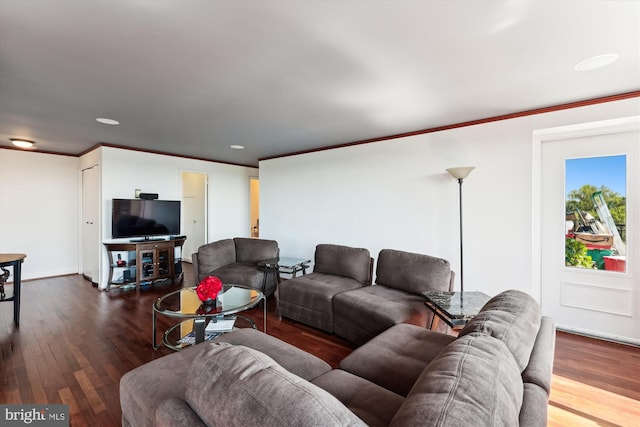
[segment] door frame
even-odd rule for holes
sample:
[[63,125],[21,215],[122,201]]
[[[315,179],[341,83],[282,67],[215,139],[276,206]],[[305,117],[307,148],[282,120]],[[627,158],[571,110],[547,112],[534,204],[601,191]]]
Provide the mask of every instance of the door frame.
[[542,295],[542,250],[541,246],[542,234],[542,144],[547,142],[614,133],[640,131],[640,115],[621,118],[543,129],[534,131],[532,137],[532,273],[532,294],[540,303]]

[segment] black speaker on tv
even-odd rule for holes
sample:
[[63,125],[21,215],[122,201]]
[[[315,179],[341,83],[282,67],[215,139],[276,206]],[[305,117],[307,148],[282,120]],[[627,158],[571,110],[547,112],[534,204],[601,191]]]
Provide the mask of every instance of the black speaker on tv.
[[158,199],[158,193],[140,193],[140,199],[147,200],[154,200]]

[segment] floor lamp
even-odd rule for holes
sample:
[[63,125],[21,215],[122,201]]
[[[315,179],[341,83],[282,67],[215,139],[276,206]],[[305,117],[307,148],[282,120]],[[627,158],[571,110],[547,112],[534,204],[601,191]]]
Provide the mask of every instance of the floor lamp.
[[459,186],[459,208],[460,242],[460,287],[461,295],[464,291],[464,285],[463,262],[463,221],[462,198],[462,185],[463,181],[470,173],[476,167],[470,166],[472,167],[457,167],[446,169],[447,172],[453,177],[458,180]]

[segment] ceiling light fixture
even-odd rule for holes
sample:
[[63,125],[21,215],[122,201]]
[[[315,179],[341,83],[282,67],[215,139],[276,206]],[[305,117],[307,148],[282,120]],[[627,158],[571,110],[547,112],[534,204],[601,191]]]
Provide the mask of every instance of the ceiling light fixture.
[[27,149],[31,148],[35,148],[36,145],[34,141],[24,139],[20,138],[10,138],[11,143],[16,146],[20,148],[24,148]]
[[120,123],[119,121],[107,118],[97,118],[96,121],[98,121],[100,123],[110,125],[119,125]]
[[614,62],[619,58],[619,54],[604,54],[588,58],[578,63],[574,68],[577,71],[587,71],[596,69],[604,67]]
[[245,148],[243,145],[231,145],[230,148],[238,150],[241,150]]

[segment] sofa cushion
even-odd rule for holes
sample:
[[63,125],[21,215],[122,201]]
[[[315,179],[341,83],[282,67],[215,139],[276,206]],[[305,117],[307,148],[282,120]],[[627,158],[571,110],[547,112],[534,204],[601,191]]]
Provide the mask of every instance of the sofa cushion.
[[123,418],[127,420],[130,425],[138,427],[149,427],[153,425],[156,408],[166,399],[174,397],[183,399],[186,384],[184,380],[194,359],[204,348],[199,345],[189,347],[181,351],[164,356],[144,364],[124,374],[120,381],[120,399]]
[[234,238],[236,257],[235,261],[245,263],[251,263],[255,264],[259,261],[270,259],[277,258],[279,254],[278,243],[274,240],[247,238]]
[[357,345],[361,345],[398,323],[409,323],[425,327],[432,314],[424,306],[424,297],[400,290],[379,285],[373,285],[336,295],[333,302],[334,320],[334,329],[335,333]]
[[225,419],[225,426],[269,425],[288,426],[365,426],[363,422],[328,392],[289,372],[265,354],[253,349],[221,342],[214,342],[196,357],[189,371],[185,396],[186,401],[206,424],[216,425],[216,419]]
[[417,294],[428,290],[445,291],[449,290],[451,275],[450,264],[447,260],[426,255],[390,249],[384,249],[379,252],[376,270],[376,284],[403,290],[410,293]]
[[369,381],[339,369],[335,369],[319,377],[311,382],[327,391],[339,400],[370,427],[386,427],[404,400],[402,397]]
[[525,369],[529,362],[530,356],[541,324],[541,313],[539,305],[530,295],[518,290],[507,290],[490,299],[475,317],[470,320],[460,332],[458,336],[460,337],[473,333],[480,333],[492,336],[502,341],[512,353],[521,372]]
[[216,342],[225,342],[236,345],[243,345],[252,348],[261,352],[272,358],[278,364],[294,374],[299,376],[307,380],[311,380],[331,370],[331,366],[321,359],[275,337],[266,334],[254,329],[248,328],[240,328],[216,338]]
[[328,274],[349,277],[354,279],[363,284],[371,284],[371,258],[370,253],[367,249],[329,244],[320,244],[316,246],[315,255],[314,272],[318,272]]
[[256,264],[252,263],[242,263],[234,262],[207,273],[205,276],[212,275],[216,276],[225,284],[237,284],[247,286],[256,289],[262,290],[264,279],[264,273],[258,269]]
[[402,396],[406,396],[419,376],[429,363],[438,355],[441,350],[456,339],[456,337],[431,331],[419,326],[407,324],[397,324],[355,350],[340,362],[340,368],[368,380]]
[[278,301],[280,314],[283,316],[331,333],[334,331],[334,322],[333,299],[338,294],[365,286],[354,278],[316,272],[283,281],[279,287],[279,297]]
[[420,376],[390,424],[392,426],[518,426],[519,414],[522,403],[523,389],[519,370],[511,354],[502,342],[488,335],[473,334],[459,338],[447,346],[428,366]]
[[200,274],[200,272],[211,272],[221,267],[236,261],[235,245],[233,239],[226,239],[210,243],[199,247],[196,255],[197,259],[199,274],[198,281],[199,281],[208,274]]

